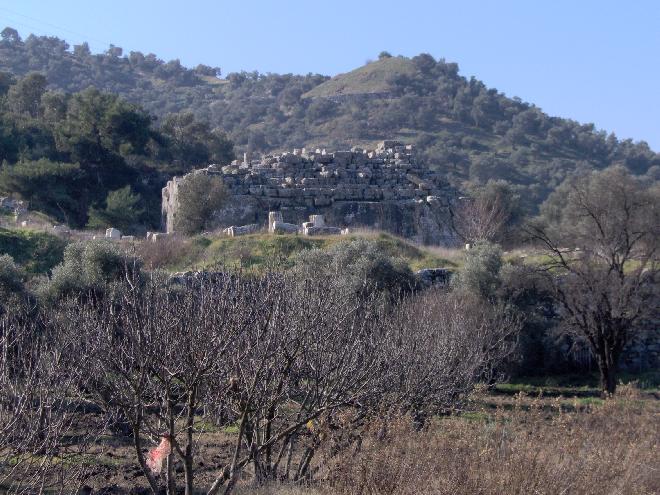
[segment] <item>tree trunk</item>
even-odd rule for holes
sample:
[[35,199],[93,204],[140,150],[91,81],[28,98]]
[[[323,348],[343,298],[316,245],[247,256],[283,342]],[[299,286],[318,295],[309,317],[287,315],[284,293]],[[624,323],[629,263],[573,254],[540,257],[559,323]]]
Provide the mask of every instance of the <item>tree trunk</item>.
[[616,390],[616,373],[617,375],[616,365],[605,358],[603,358],[598,360],[600,375],[600,387],[602,396],[606,397],[614,394]]
[[194,421],[196,398],[196,387],[193,387],[189,392],[188,396],[186,426],[186,441],[184,461],[185,485],[185,495],[193,495],[194,491],[193,449],[192,451],[193,443]]

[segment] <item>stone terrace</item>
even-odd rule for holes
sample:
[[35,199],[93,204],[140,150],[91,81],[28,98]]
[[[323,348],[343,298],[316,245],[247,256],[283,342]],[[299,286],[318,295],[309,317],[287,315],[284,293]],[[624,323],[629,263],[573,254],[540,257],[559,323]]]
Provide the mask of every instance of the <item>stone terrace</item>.
[[[263,221],[268,211],[283,211],[296,221],[312,213],[324,213],[340,226],[373,226],[412,238],[419,229],[414,225],[404,225],[415,221],[415,217],[423,216],[425,207],[446,206],[453,193],[446,181],[437,173],[430,172],[417,162],[413,146],[393,141],[382,141],[375,150],[352,149],[348,151],[327,152],[319,149],[314,150],[298,149],[278,155],[266,155],[257,160],[237,160],[226,166],[211,165],[194,173],[220,174],[233,196],[232,204],[217,216],[219,226],[238,225]],[[175,176],[163,190],[163,214],[168,232],[173,230],[173,219],[176,214],[178,183],[183,179]]]

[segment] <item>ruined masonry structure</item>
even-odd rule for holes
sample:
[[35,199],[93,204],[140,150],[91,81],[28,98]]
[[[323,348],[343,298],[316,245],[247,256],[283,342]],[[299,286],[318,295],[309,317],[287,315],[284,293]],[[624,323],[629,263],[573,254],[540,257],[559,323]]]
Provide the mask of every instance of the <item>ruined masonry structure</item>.
[[[296,150],[278,155],[267,155],[257,160],[235,161],[225,166],[213,165],[191,173],[220,174],[232,195],[226,206],[213,217],[217,227],[241,226],[255,224],[267,226],[269,211],[282,213],[277,222],[299,225],[315,214],[324,215],[326,224],[341,227],[370,227],[387,231],[426,244],[451,244],[455,242],[449,226],[448,206],[456,196],[455,192],[439,174],[429,171],[418,162],[412,146],[393,141],[382,141],[376,150],[353,149],[331,153],[321,150]],[[164,226],[168,232],[172,232],[176,214],[178,185],[184,177],[173,177],[162,190],[162,209]]]

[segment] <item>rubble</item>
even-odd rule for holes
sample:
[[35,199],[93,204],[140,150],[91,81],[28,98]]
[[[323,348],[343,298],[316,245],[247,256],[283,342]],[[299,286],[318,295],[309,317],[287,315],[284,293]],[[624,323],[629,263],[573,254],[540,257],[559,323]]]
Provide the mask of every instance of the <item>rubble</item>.
[[[213,165],[194,172],[221,176],[231,195],[227,205],[214,215],[213,221],[219,227],[240,226],[268,223],[269,231],[273,232],[274,221],[300,225],[309,215],[322,214],[328,222],[338,228],[361,226],[378,228],[423,243],[444,243],[455,240],[450,227],[448,207],[456,194],[443,175],[419,163],[413,146],[389,139],[380,143],[375,150],[352,149],[332,152],[322,149],[297,149],[277,155],[266,155],[259,158],[245,157],[223,166]],[[178,186],[184,177],[173,177],[162,190],[162,211],[165,230],[172,233],[178,205]],[[265,219],[266,212],[277,212],[280,216],[277,220]]]
[[257,224],[248,224],[250,225],[238,226],[231,226],[225,229],[223,229],[223,233],[230,237],[234,237],[238,236],[251,234],[257,232],[261,227]]
[[121,231],[115,228],[108,228],[105,233],[105,237],[106,239],[115,240],[120,240],[122,236],[122,235]]

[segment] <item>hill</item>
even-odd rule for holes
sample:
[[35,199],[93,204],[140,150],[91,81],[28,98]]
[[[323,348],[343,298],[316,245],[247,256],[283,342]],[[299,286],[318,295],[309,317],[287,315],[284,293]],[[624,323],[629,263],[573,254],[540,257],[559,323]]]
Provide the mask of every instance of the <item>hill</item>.
[[120,95],[157,117],[155,128],[162,128],[172,112],[191,112],[197,120],[208,123],[210,128],[226,133],[240,154],[244,151],[260,153],[304,147],[313,148],[345,149],[355,145],[368,147],[383,139],[396,139],[416,145],[422,160],[431,169],[442,172],[452,184],[464,190],[482,186],[492,179],[510,182],[528,212],[534,212],[547,195],[572,173],[620,164],[649,180],[660,178],[660,156],[645,143],[623,140],[587,124],[550,116],[534,105],[506,95],[476,79],[461,77],[457,64],[423,54],[410,58],[382,54],[377,61],[331,78],[323,75],[263,74],[256,72],[231,73],[221,80],[218,69],[201,65],[193,69],[184,68],[178,60],[164,62],[155,55],[132,52],[127,55],[118,47],[112,46],[103,54],[92,54],[86,44],[71,47],[59,38],[28,36],[24,41],[14,29],[5,28],[0,43],[0,70],[21,77],[35,71],[43,73],[52,91],[77,92],[90,86]]
[[402,75],[413,76],[416,72],[415,66],[409,58],[400,57],[385,57],[367,64],[346,74],[340,74],[324,82],[302,95],[302,98],[327,98],[337,100],[344,96],[366,95],[373,96],[389,96],[396,90],[391,79],[393,75]]

